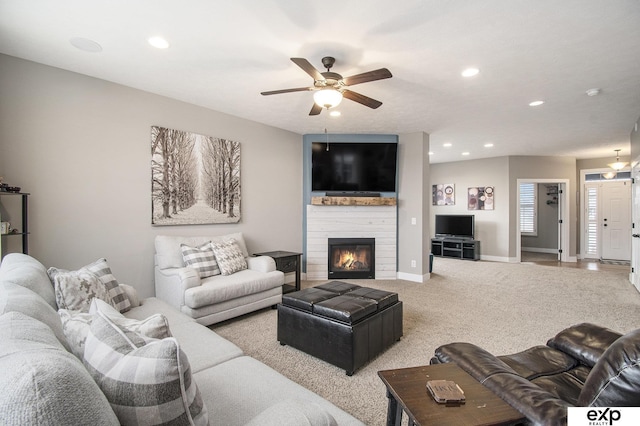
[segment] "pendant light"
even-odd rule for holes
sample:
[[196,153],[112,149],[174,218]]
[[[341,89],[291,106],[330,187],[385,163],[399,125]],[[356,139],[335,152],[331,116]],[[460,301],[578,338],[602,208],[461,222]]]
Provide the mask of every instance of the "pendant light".
[[621,151],[621,149],[617,149],[615,150],[616,154],[616,162],[612,163],[609,163],[608,166],[617,172],[621,170],[628,165],[628,162],[621,162],[619,158],[619,151]]

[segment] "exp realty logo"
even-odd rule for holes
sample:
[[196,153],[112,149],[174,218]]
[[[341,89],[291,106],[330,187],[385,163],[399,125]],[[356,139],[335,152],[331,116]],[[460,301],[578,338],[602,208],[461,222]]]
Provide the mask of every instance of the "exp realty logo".
[[631,426],[640,424],[640,407],[568,407],[568,413],[567,426]]

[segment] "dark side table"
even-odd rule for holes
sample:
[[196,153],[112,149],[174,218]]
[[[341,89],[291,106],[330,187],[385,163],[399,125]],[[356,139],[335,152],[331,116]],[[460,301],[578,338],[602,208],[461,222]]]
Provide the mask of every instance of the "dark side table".
[[[494,393],[476,380],[454,363],[432,365],[381,371],[377,373],[386,386],[388,399],[387,426],[401,425],[403,411],[409,416],[409,425],[433,426],[522,425],[526,420],[523,415],[509,405]],[[426,383],[430,380],[451,380],[457,383],[465,393],[466,403],[459,405],[449,405],[436,403],[426,388]]]
[[271,251],[267,252],[255,253],[256,256],[263,256],[261,255],[272,257],[275,261],[276,265],[276,269],[285,273],[295,272],[295,285],[285,284],[283,286],[283,294],[300,290],[301,262],[301,253],[285,251]]

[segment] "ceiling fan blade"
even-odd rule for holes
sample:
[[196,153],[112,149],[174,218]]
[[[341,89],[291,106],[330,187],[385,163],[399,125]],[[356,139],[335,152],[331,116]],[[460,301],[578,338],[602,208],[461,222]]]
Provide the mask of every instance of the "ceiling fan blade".
[[291,60],[308,74],[315,80],[324,80],[324,78],[320,72],[307,60],[303,58],[291,58]]
[[382,79],[391,78],[392,76],[391,72],[386,68],[382,68],[377,70],[367,72],[344,78],[343,81],[345,85],[349,86]]
[[353,101],[357,102],[373,109],[375,109],[382,105],[382,102],[376,100],[361,94],[348,90],[343,90],[342,93],[344,97]]
[[323,108],[315,103],[314,103],[312,108],[309,114],[311,116],[320,114]]
[[261,92],[262,95],[269,95],[285,93],[303,91],[309,91],[314,89],[310,87],[299,87],[301,88],[296,88],[277,90],[271,91]]

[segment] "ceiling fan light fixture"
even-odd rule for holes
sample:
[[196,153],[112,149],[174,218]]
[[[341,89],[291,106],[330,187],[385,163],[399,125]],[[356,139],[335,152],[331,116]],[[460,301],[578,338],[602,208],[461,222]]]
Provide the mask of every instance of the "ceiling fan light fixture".
[[609,163],[608,166],[617,172],[621,170],[628,165],[628,162],[621,162],[619,158],[619,151],[622,149],[617,149],[615,150],[616,154],[616,162],[612,163]]
[[340,92],[332,88],[327,88],[316,91],[313,96],[314,97],[314,101],[318,106],[329,109],[339,105],[342,100],[343,96]]

